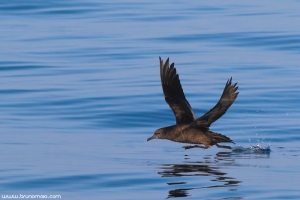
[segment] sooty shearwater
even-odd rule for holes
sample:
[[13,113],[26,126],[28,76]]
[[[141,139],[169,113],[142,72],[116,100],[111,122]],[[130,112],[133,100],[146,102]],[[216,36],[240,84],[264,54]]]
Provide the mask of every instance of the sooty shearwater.
[[[166,101],[174,113],[176,120],[176,124],[162,128],[157,129],[152,137],[148,138],[147,141],[154,139],[166,139],[177,142],[184,143],[195,144],[188,146],[183,146],[183,148],[188,149],[197,147],[198,148],[208,148],[214,145],[220,148],[232,149],[230,146],[220,145],[217,143],[228,142],[234,143],[231,139],[221,134],[210,131],[210,125],[221,117],[233,103],[237,97],[239,92],[236,92],[238,88],[237,83],[232,84],[232,78],[229,79],[226,84],[220,99],[216,105],[209,111],[199,118],[196,117],[189,103],[185,97],[179,78],[173,63],[169,66],[169,58],[164,62],[159,56],[160,64],[160,72],[162,88]],[[196,144],[204,144],[202,145],[194,145]]]

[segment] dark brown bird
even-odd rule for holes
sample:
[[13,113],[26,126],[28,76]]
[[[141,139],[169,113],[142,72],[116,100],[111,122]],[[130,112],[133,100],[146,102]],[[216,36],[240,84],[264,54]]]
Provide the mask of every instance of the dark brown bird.
[[158,129],[155,131],[153,136],[147,139],[147,141],[154,139],[166,139],[177,142],[195,144],[204,144],[200,145],[184,146],[183,148],[187,149],[196,147],[201,148],[208,148],[214,145],[220,148],[232,149],[230,146],[219,145],[218,143],[227,142],[235,143],[231,139],[221,134],[213,132],[209,129],[211,124],[220,118],[234,102],[238,95],[237,89],[238,89],[237,83],[232,85],[232,78],[229,79],[226,84],[220,99],[216,105],[209,111],[199,118],[196,117],[189,103],[185,97],[179,78],[173,63],[169,66],[169,58],[164,62],[159,56],[160,64],[160,72],[162,87],[165,98],[166,101],[174,113],[176,120],[176,124],[174,125]]

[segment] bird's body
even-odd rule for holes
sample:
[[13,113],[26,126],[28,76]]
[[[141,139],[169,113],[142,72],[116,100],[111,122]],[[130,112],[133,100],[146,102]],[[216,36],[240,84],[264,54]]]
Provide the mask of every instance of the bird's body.
[[[220,134],[210,131],[209,128],[203,127],[190,127],[189,125],[183,124],[181,125],[174,125],[166,127],[159,129],[159,131],[163,131],[166,132],[166,138],[163,137],[159,139],[168,139],[175,142],[185,143],[196,144],[204,144],[206,148],[210,147],[218,142],[231,142],[233,141],[229,138]],[[169,137],[172,136],[174,137]]]
[[155,131],[154,135],[146,140],[148,141],[152,139],[166,139],[177,142],[193,144],[203,144],[204,146],[195,145],[193,146],[184,146],[185,149],[197,147],[202,148],[208,148],[211,146],[215,145],[222,148],[231,148],[228,146],[222,146],[217,143],[228,142],[234,143],[231,139],[221,134],[212,132],[209,128],[211,124],[222,116],[232,104],[238,95],[236,83],[232,86],[231,79],[227,81],[222,95],[218,103],[209,111],[199,118],[196,117],[189,103],[186,99],[180,83],[179,77],[174,66],[173,62],[169,68],[169,60],[168,58],[165,64],[160,57],[160,73],[162,86],[166,102],[168,103],[174,114],[176,119],[176,124],[168,127],[161,128]]

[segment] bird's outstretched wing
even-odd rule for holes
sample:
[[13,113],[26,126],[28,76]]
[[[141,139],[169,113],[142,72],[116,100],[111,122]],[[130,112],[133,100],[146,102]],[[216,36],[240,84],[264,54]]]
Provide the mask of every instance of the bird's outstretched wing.
[[164,64],[163,60],[162,60],[159,56],[160,64],[160,71],[162,87],[165,98],[166,101],[172,110],[175,116],[176,120],[176,124],[188,124],[192,122],[196,119],[195,115],[189,103],[186,99],[180,82],[178,74],[176,72],[176,68],[174,68],[174,63],[172,63],[169,67],[169,57]]
[[239,92],[236,92],[238,88],[237,83],[236,83],[232,85],[232,78],[230,78],[227,82],[224,89],[223,93],[218,103],[209,111],[199,118],[192,122],[190,126],[201,126],[208,127],[214,122],[219,119],[222,115],[226,113],[227,109],[231,106],[237,97]]

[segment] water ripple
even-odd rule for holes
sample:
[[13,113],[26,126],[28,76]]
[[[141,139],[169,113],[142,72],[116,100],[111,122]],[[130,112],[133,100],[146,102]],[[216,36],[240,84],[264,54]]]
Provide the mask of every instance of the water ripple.
[[294,35],[280,32],[241,32],[229,33],[225,32],[223,33],[197,34],[186,34],[182,35],[171,36],[160,38],[151,39],[147,38],[146,40],[150,40],[158,42],[178,43],[201,42],[211,42],[218,43],[221,45],[235,46],[242,47],[260,47],[264,49],[267,49],[281,51],[292,51],[296,53],[300,51],[300,38],[298,34]]

